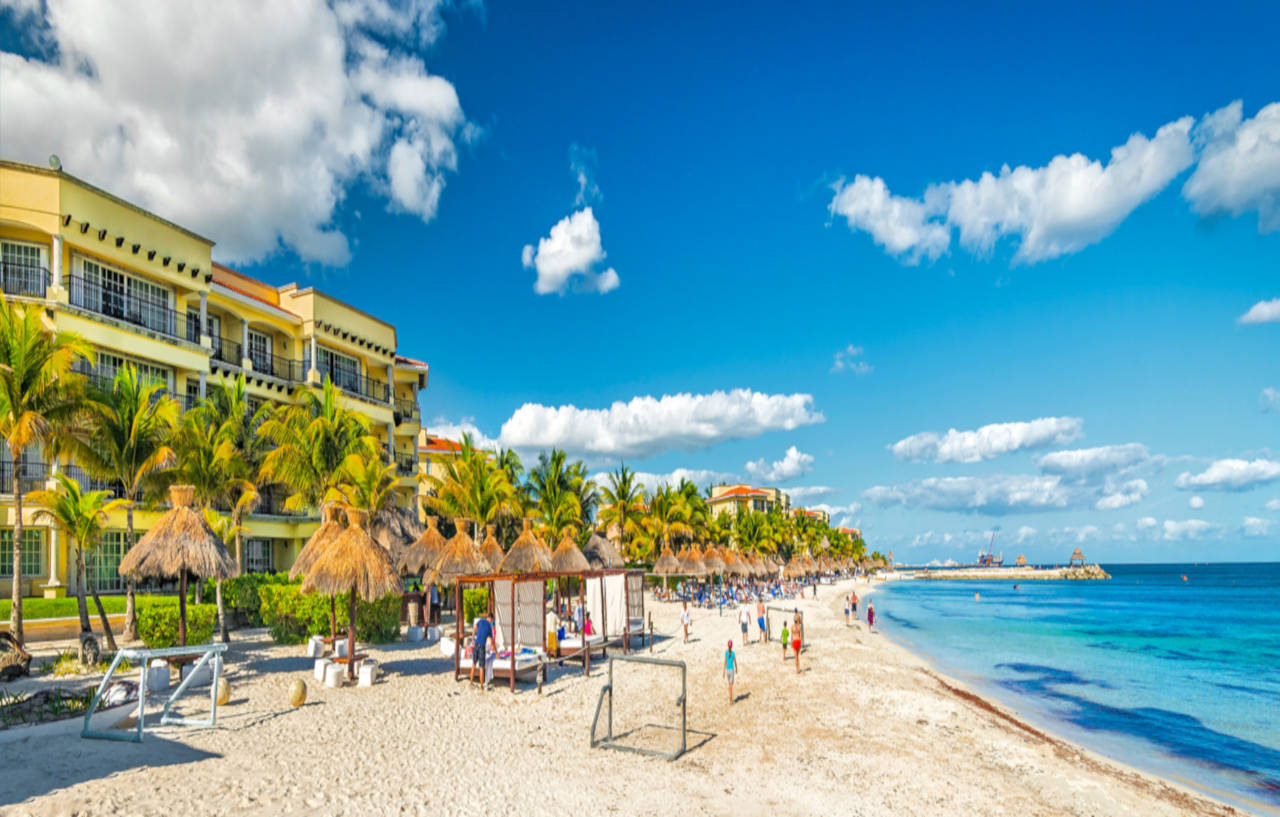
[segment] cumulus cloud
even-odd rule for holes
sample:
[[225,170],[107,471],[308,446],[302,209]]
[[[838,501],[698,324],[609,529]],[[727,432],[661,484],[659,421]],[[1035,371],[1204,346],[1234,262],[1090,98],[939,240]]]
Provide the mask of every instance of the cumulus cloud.
[[[681,467],[666,473],[634,472],[635,479],[650,493],[663,486],[678,486],[681,482],[686,480],[700,487],[710,484],[717,484],[736,481],[736,476],[732,474],[708,469],[689,469]],[[608,485],[608,472],[600,472],[591,477],[600,486]]]
[[993,423],[971,431],[959,431],[953,428],[944,434],[936,432],[922,432],[903,439],[891,445],[890,449],[898,459],[912,461],[952,462],[971,463],[993,458],[1000,455],[1020,450],[1067,444],[1083,434],[1083,419],[1068,417],[1048,417],[1026,422]]
[[929,478],[891,486],[875,486],[864,492],[864,498],[881,507],[899,505],[908,509],[920,508],[947,511],[972,512],[993,515],[1069,507],[1075,499],[1070,489],[1063,484],[1060,477],[1049,475],[991,475],[978,477],[973,476]]
[[1149,452],[1144,445],[1136,443],[1059,451],[1044,454],[1037,462],[1042,472],[1060,475],[1069,479],[1087,480],[1104,474],[1122,471],[1144,462],[1149,458]]
[[1265,509],[1272,512],[1280,511],[1280,498],[1273,498],[1264,505]]
[[458,144],[475,136],[451,82],[429,72],[420,54],[442,35],[441,2],[430,0],[393,6],[380,0],[306,1],[284,4],[231,0],[214,4],[164,3],[140,13],[129,3],[100,0],[54,0],[29,7],[22,26],[45,40],[34,58],[0,52],[0,105],[4,110],[5,157],[42,164],[50,153],[58,153],[67,171],[217,241],[214,257],[227,262],[254,262],[284,248],[305,260],[341,266],[351,258],[349,240],[334,221],[350,186],[363,182],[391,206],[429,222],[436,214],[448,174],[457,170]]
[[1179,475],[1175,483],[1177,488],[1185,490],[1196,489],[1238,491],[1244,490],[1280,479],[1280,462],[1263,459],[1248,461],[1241,459],[1223,459],[1213,462],[1205,471],[1194,475],[1189,472],[1184,472]]
[[595,268],[606,256],[602,243],[600,228],[591,207],[586,207],[562,219],[552,227],[548,236],[540,239],[537,247],[526,245],[522,251],[522,265],[536,270],[534,290],[539,295],[555,293],[564,294],[568,291],[606,293],[620,286],[619,276],[612,267],[596,273]]
[[1202,538],[1217,531],[1218,527],[1204,520],[1194,519],[1178,521],[1172,520],[1164,520],[1162,538],[1167,541],[1177,541]]
[[1271,520],[1255,517],[1244,517],[1241,528],[1242,534],[1246,537],[1254,538],[1267,536],[1273,523]]
[[574,201],[574,206],[579,207],[592,202],[600,201],[603,197],[600,189],[595,180],[595,168],[597,160],[596,152],[592,149],[581,147],[576,142],[570,145],[570,169],[578,186]]
[[1186,116],[1160,127],[1152,139],[1136,132],[1124,143],[1113,148],[1107,164],[1080,154],[1057,155],[1042,167],[1003,167],[998,174],[984,173],[977,179],[931,184],[920,199],[894,195],[882,179],[860,175],[847,185],[843,179],[835,185],[829,212],[844,217],[852,230],[868,232],[886,251],[910,263],[937,258],[948,250],[952,229],[958,230],[960,244],[971,253],[988,254],[1003,237],[1018,239],[1013,263],[1035,263],[1078,251],[1110,234],[1134,209],[1161,191],[1195,160],[1190,134],[1195,119]]
[[1195,212],[1205,215],[1228,213],[1234,216],[1257,211],[1259,233],[1266,233],[1280,230],[1280,102],[1264,106],[1252,119],[1244,119],[1242,102],[1238,100],[1205,117],[1196,128],[1195,136],[1201,147],[1201,155],[1195,170],[1183,185],[1183,194]]
[[745,389],[709,393],[635,397],[627,402],[617,401],[607,408],[589,409],[570,404],[552,407],[536,403],[524,403],[503,425],[498,438],[505,446],[529,451],[558,447],[593,460],[649,457],[672,449],[688,451],[710,447],[726,440],[750,438],[774,430],[789,430],[826,421],[822,413],[813,409],[813,396],[808,394],[767,394]]
[[1145,497],[1149,491],[1148,485],[1144,479],[1134,479],[1126,482],[1119,486],[1107,486],[1107,493],[1095,502],[1096,510],[1113,510],[1133,505]]
[[1016,544],[1024,544],[1030,541],[1037,536],[1038,532],[1036,528],[1026,525],[1019,527],[1016,533]]
[[[1280,321],[1280,298],[1256,302],[1246,313],[1237,318],[1237,323],[1244,325],[1250,325]],[[1264,398],[1273,389],[1264,389]]]
[[788,448],[782,459],[767,464],[764,458],[746,463],[745,468],[748,474],[754,479],[765,482],[784,482],[812,471],[814,459],[812,455],[799,451],[797,447],[793,445]]
[[835,353],[830,371],[831,373],[850,372],[856,375],[862,375],[869,374],[875,368],[863,359],[863,347],[850,344],[843,349],[839,350]]
[[499,442],[485,435],[476,425],[473,418],[465,417],[456,422],[451,421],[444,417],[437,417],[434,421],[423,426],[427,431],[428,435],[455,441],[460,441],[464,433],[471,435],[472,443],[475,447],[490,450],[497,450],[500,446]]
[[796,487],[788,488],[786,492],[791,498],[793,502],[816,497],[824,496],[834,493],[834,488],[827,486],[802,486]]
[[1158,525],[1158,521],[1154,517],[1146,516],[1141,518],[1137,521],[1136,525],[1139,530],[1148,530],[1154,528]]
[[862,504],[855,501],[843,506],[832,505],[824,503],[820,503],[807,506],[809,510],[816,510],[825,512],[834,520],[838,517],[849,517],[858,514],[862,508]]
[[1205,503],[1204,499],[1197,495],[1190,497],[1188,504],[1191,509],[1199,510],[1204,507]]

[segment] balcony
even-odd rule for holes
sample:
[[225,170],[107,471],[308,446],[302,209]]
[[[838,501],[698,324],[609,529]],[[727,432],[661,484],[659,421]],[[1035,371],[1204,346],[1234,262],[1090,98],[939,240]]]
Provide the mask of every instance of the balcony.
[[260,373],[293,383],[305,382],[306,372],[302,361],[287,358],[272,354],[255,354],[251,353],[250,358],[255,373]]
[[126,293],[119,286],[104,286],[100,283],[88,280],[80,276],[73,275],[68,278],[69,305],[171,338],[185,340],[188,336],[186,315],[169,308],[167,303]]
[[335,386],[348,393],[367,401],[384,403],[388,402],[390,395],[388,384],[384,381],[354,374],[346,371],[329,370],[321,369],[320,374],[320,379],[322,383],[327,379],[332,380]]
[[[17,478],[23,493],[44,488],[49,469],[46,463],[40,462],[18,461]],[[14,492],[15,470],[13,462],[0,462],[0,494],[12,495]]]
[[397,456],[395,462],[397,475],[402,476],[412,476],[417,473],[418,465],[416,457],[410,455],[408,456]]
[[123,498],[124,494],[123,484],[117,481],[99,479],[91,476],[79,465],[69,464],[62,467],[62,472],[79,484],[82,491],[107,491],[112,498]]
[[394,405],[395,423],[398,425],[408,422],[417,422],[420,418],[420,412],[417,400],[409,400],[397,398]]
[[13,295],[44,298],[51,283],[51,275],[47,268],[33,264],[3,260],[0,264],[0,286],[6,295]]
[[212,337],[213,359],[238,368],[242,365],[242,348],[240,342],[229,338],[221,337]]

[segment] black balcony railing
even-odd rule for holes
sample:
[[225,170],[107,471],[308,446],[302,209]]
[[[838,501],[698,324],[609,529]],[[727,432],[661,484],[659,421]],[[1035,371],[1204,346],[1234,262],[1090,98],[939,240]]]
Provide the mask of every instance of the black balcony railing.
[[[43,488],[48,475],[48,465],[42,462],[36,462],[18,461],[16,470],[17,478],[23,493]],[[0,494],[14,494],[15,464],[11,462],[0,462]]]
[[250,357],[255,372],[260,372],[290,382],[303,382],[306,378],[306,373],[302,360],[295,360],[272,354],[257,354]]
[[212,340],[213,346],[213,359],[238,367],[242,365],[242,348],[240,342],[229,338],[214,336]]
[[47,268],[34,264],[11,261],[0,261],[0,285],[6,295],[45,297],[51,282],[51,275]]
[[100,479],[90,476],[84,469],[77,465],[71,464],[62,466],[62,472],[78,483],[83,491],[107,491],[112,498],[122,498],[124,494],[123,484],[118,481]]
[[418,420],[420,415],[419,407],[416,400],[409,400],[397,398],[394,405],[395,422],[398,425],[405,422],[410,422]]
[[74,306],[158,333],[169,337],[181,339],[187,337],[185,313],[180,313],[168,307],[167,303],[155,299],[129,294],[114,286],[104,286],[100,283],[74,275],[69,277],[69,303]]
[[412,456],[396,456],[396,471],[399,476],[411,476],[417,472],[417,460]]

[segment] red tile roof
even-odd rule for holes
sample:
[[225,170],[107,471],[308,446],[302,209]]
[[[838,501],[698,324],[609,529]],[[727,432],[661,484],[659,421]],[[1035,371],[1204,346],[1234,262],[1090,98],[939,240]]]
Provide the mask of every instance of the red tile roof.
[[709,500],[709,502],[714,502],[726,499],[736,498],[757,497],[766,497],[770,495],[765,491],[747,486],[735,486],[735,487]]
[[461,448],[460,443],[443,438],[431,436],[427,435],[425,444],[418,445],[418,450],[423,451],[429,451],[445,453],[455,453],[460,452]]
[[426,367],[430,364],[425,363],[427,362],[417,360],[403,355],[397,354],[396,357],[396,362],[401,362],[410,365]]

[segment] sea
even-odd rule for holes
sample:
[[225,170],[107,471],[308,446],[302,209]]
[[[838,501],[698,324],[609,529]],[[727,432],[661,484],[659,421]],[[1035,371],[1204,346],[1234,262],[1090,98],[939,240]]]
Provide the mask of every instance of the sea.
[[1280,814],[1280,563],[1218,563],[1214,564],[1103,564],[1110,581],[890,581],[876,587],[877,627],[948,674],[1018,711],[1025,719],[1099,753],[1200,790],[1259,814]]

